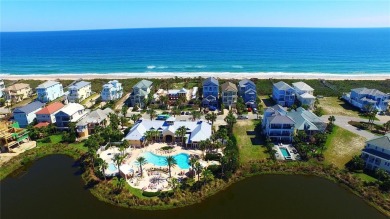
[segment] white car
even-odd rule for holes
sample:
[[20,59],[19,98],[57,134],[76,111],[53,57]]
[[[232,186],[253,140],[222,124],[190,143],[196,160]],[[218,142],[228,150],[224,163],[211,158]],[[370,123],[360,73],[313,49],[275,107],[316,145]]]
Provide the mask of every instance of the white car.
[[248,119],[248,116],[246,115],[238,115],[237,119]]

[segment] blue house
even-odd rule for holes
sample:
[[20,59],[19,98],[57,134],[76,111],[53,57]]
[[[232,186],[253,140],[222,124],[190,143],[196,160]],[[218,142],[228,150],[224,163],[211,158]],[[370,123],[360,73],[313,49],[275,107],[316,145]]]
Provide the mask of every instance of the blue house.
[[218,80],[212,77],[210,77],[203,81],[203,98],[202,103],[203,107],[207,107],[211,106],[218,107],[219,88],[219,84]]
[[123,91],[122,84],[117,81],[118,80],[112,80],[114,81],[109,81],[108,83],[103,85],[103,88],[101,93],[101,97],[102,101],[109,101],[118,99],[122,97],[123,93]]
[[250,107],[256,104],[257,96],[257,92],[255,83],[250,80],[246,79],[239,81],[239,94],[243,99],[245,104]]
[[367,106],[371,105],[373,108],[379,111],[387,111],[387,110],[389,106],[390,99],[390,95],[382,92],[376,89],[368,89],[364,87],[360,88],[352,89],[350,93],[348,93],[344,94],[342,98],[344,99],[356,107],[358,107],[361,111],[365,111]]
[[19,108],[17,108],[13,111],[14,119],[15,121],[19,123],[20,127],[24,128],[28,126],[29,124],[33,122],[36,117],[36,115],[35,113],[42,109],[44,107],[44,103],[38,102],[40,101],[36,101]]
[[286,83],[282,81],[279,82],[274,84],[273,83],[273,87],[272,96],[273,100],[278,104],[282,106],[288,107],[292,106],[295,102],[295,90],[291,86]]
[[64,95],[63,88],[62,84],[60,82],[52,81],[48,81],[44,83],[39,85],[40,86],[36,87],[37,99],[38,100],[44,103],[52,101],[59,97],[63,96]]

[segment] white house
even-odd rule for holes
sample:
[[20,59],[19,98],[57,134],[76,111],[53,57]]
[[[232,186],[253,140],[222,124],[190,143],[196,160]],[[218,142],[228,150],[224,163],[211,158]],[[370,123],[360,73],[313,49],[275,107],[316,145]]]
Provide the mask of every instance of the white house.
[[0,98],[2,98],[4,96],[3,91],[5,89],[5,85],[3,80],[1,78],[0,81]]
[[62,83],[55,81],[47,81],[47,82],[40,84],[37,88],[36,86],[37,100],[38,100],[44,103],[52,101],[59,97],[63,96],[64,95]]
[[76,103],[70,103],[66,105],[59,111],[59,112],[55,114],[56,126],[60,129],[65,129],[69,127],[69,123],[74,122],[76,122],[83,118],[89,111],[84,108],[85,107],[80,104]]
[[367,141],[365,147],[362,151],[362,155],[361,156],[365,162],[365,166],[366,168],[371,170],[382,169],[390,173],[390,134],[387,134],[387,135],[376,137],[372,139]]
[[295,82],[297,83],[292,83],[295,93],[297,100],[303,105],[307,105],[311,108],[315,107],[314,106],[315,100],[316,99],[314,95],[313,97],[314,91],[314,89],[305,83],[303,82]]
[[107,101],[116,100],[122,97],[123,93],[123,91],[122,84],[117,81],[118,80],[112,80],[114,81],[109,81],[108,83],[103,85],[103,88],[101,93],[101,97],[103,101]]

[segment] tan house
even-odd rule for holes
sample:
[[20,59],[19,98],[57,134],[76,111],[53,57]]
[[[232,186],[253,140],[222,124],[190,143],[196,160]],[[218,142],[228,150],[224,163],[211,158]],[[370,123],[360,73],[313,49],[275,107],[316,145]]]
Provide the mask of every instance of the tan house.
[[235,105],[237,101],[237,96],[238,90],[236,85],[230,82],[227,82],[221,85],[222,93],[222,102],[226,108],[236,107],[235,106]]
[[105,110],[98,109],[89,113],[81,120],[76,124],[76,130],[78,134],[79,137],[87,137],[91,134],[93,134],[96,127],[98,126],[102,127],[106,127],[109,123],[109,114],[115,112],[111,109],[109,108],[103,109]]
[[31,96],[32,94],[32,89],[31,89],[29,84],[22,83],[18,83],[13,85],[12,85],[4,89],[4,94],[7,101],[11,101],[14,103],[16,103],[21,101]]

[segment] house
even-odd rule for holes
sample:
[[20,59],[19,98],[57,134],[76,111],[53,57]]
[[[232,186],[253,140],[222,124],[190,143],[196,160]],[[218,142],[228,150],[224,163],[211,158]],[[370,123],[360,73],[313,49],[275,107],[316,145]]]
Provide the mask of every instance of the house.
[[64,95],[62,83],[55,81],[48,81],[42,84],[41,84],[35,89],[37,94],[37,100],[42,101],[40,102],[46,103],[54,100]]
[[184,88],[179,89],[181,90],[177,89],[174,89],[168,90],[168,96],[169,100],[173,101],[177,100],[182,96],[184,96],[186,100],[189,100],[190,97],[188,96],[190,95],[188,90]]
[[69,127],[69,123],[74,122],[76,122],[83,118],[88,112],[81,104],[75,103],[70,103],[66,105],[63,108],[55,114],[56,126],[60,129],[66,129]]
[[28,104],[22,107],[16,108],[13,112],[14,120],[19,123],[20,127],[24,128],[28,126],[29,124],[33,122],[36,117],[36,115],[35,113],[40,110],[44,107],[44,103],[42,103],[38,101],[34,101],[34,102]]
[[3,80],[1,78],[0,81],[0,97],[1,99],[4,95],[3,92],[4,94],[5,85]]
[[203,98],[202,103],[203,107],[207,107],[211,106],[218,107],[219,88],[219,84],[218,80],[212,77],[209,77],[203,81]]
[[124,139],[125,140],[129,141],[130,145],[138,147],[144,144],[145,140],[145,133],[152,130],[160,132],[156,140],[166,142],[180,142],[181,138],[175,135],[176,130],[183,126],[186,127],[187,132],[185,137],[186,141],[185,144],[188,146],[197,147],[200,141],[205,140],[210,138],[211,134],[211,126],[209,123],[202,121],[175,121],[175,117],[171,117],[164,121],[160,120],[140,120],[131,128],[129,132]]
[[105,110],[98,109],[94,111],[93,111],[88,114],[76,124],[76,130],[78,134],[79,137],[87,137],[91,134],[93,134],[96,127],[100,126],[101,127],[106,127],[109,123],[109,114],[114,112],[112,109],[108,108],[104,109]]
[[295,82],[297,83],[292,83],[295,93],[297,99],[301,104],[302,105],[307,105],[311,108],[315,107],[314,106],[315,100],[316,99],[314,95],[313,97],[314,89],[305,83],[303,82]]
[[250,80],[246,79],[242,80],[241,80],[238,85],[239,85],[239,95],[243,98],[244,102],[248,107],[253,107],[251,106],[256,105],[257,96],[257,92],[255,83]]
[[130,95],[130,106],[134,106],[137,105],[143,108],[145,99],[148,99],[148,96],[151,91],[152,86],[153,82],[146,80],[142,80],[137,83],[137,84],[133,86],[133,90],[131,94]]
[[69,93],[67,97],[67,98],[70,103],[79,103],[90,96],[91,96],[92,92],[91,87],[91,83],[89,82],[83,81],[79,81],[75,83],[68,87]]
[[222,102],[226,108],[230,109],[231,107],[235,107],[237,100],[237,96],[238,90],[236,85],[230,82],[225,82],[225,83],[221,85],[222,95]]
[[386,134],[386,135],[373,138],[373,139],[367,141],[365,147],[362,151],[362,155],[361,156],[364,161],[365,161],[365,168],[369,169],[370,170],[382,169],[390,173],[390,134]]
[[0,151],[3,152],[12,151],[12,147],[20,146],[20,144],[26,140],[28,141],[29,137],[27,129],[23,129],[19,126],[18,122],[0,121]]
[[341,97],[345,100],[362,111],[367,111],[366,107],[371,106],[375,107],[373,108],[379,111],[384,111],[384,112],[388,110],[390,98],[390,94],[387,94],[380,91],[376,89],[369,89],[364,87],[362,88],[358,88],[352,89],[350,93],[346,93]]
[[[35,113],[36,115],[37,120],[38,124],[41,123],[48,123],[46,124],[55,123],[55,121],[56,123],[55,114],[60,110],[65,106],[60,102],[53,102],[42,109]],[[41,126],[43,125],[38,125]]]
[[295,123],[294,127],[295,131],[304,131],[308,137],[315,135],[317,133],[322,133],[326,130],[327,124],[320,119],[322,118],[320,118],[312,112],[304,109],[305,108],[300,107],[295,110],[291,110],[291,111],[286,113],[286,115],[290,117],[294,122]]
[[273,83],[272,97],[274,101],[278,104],[282,106],[289,107],[293,105],[295,101],[295,91],[291,86],[286,83],[282,81],[279,82],[274,84]]
[[103,88],[101,94],[102,101],[107,101],[116,100],[121,98],[123,94],[123,91],[122,84],[117,81],[118,80],[112,80],[114,81],[109,81],[108,83],[103,85]]
[[286,115],[288,113],[280,105],[276,105],[272,107],[268,107],[264,112],[262,125],[263,127],[263,134],[274,142],[292,142],[294,134],[294,130],[295,122],[290,117]]
[[12,85],[4,89],[4,93],[6,100],[11,101],[14,103],[20,102],[21,101],[31,96],[32,94],[32,89],[31,89],[29,84],[22,83],[18,83],[13,85]]

